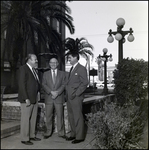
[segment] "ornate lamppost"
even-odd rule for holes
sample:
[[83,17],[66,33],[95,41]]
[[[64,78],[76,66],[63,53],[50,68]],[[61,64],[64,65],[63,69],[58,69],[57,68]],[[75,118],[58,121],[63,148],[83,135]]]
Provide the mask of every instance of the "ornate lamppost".
[[123,18],[118,18],[116,22],[116,23],[118,27],[117,26],[117,31],[112,32],[111,28],[108,33],[109,34],[109,38],[108,36],[107,40],[110,44],[111,43],[115,40],[114,39],[112,35],[112,34],[115,35],[115,39],[119,41],[119,45],[118,47],[119,51],[118,49],[119,55],[118,53],[119,57],[119,63],[123,58],[123,44],[125,41],[125,34],[126,36],[129,32],[130,33],[128,37],[127,38],[128,41],[130,42],[134,41],[134,37],[132,33],[133,33],[133,31],[131,27],[129,31],[123,31],[122,28],[124,27],[125,21]]
[[99,53],[99,57],[98,55],[97,59],[104,61],[104,85],[103,94],[106,95],[108,94],[107,81],[107,63],[108,59],[110,61],[114,60],[112,58],[112,54],[108,55],[107,54],[108,50],[109,49],[105,48],[103,50],[103,55],[102,57]]

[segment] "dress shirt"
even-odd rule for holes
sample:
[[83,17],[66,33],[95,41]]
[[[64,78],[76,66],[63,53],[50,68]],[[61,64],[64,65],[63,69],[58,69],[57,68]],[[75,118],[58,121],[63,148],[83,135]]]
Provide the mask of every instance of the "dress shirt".
[[[32,72],[36,80],[37,79],[39,83],[39,79],[37,74],[35,70],[35,75],[33,71],[33,67],[31,67],[28,63],[26,63]],[[36,76],[35,76],[36,75]]]
[[75,68],[78,63],[77,61],[77,63],[73,65],[73,69],[72,70]]
[[[54,70],[55,72],[55,76],[57,76],[57,69]],[[53,69],[51,69],[52,77],[53,78]]]

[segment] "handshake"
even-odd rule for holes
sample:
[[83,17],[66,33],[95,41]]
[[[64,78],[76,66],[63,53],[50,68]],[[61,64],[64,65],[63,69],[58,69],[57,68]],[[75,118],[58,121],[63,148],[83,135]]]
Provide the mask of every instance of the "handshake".
[[58,95],[58,91],[51,91],[52,99],[55,99]]

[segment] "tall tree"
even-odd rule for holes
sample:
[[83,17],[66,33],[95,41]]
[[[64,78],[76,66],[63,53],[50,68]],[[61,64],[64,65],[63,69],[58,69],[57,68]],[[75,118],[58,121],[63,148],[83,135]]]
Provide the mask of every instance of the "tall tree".
[[[30,1],[5,1],[1,1],[1,34],[5,31],[6,31],[5,44],[4,51],[7,57],[8,62],[9,61],[12,73],[11,87],[14,87],[15,85],[16,68],[19,58],[22,60],[26,57],[26,49],[23,48],[25,41],[26,43],[28,39],[30,36],[33,42],[34,40],[35,32],[38,32],[42,34],[40,35],[44,38],[43,32],[40,32],[37,30],[42,30],[40,27],[40,22],[34,17],[33,16],[31,12],[32,12],[32,2]],[[23,63],[23,61],[20,62]]]
[[[75,52],[82,56],[84,59],[85,57],[86,63],[85,67],[87,68],[88,74],[89,76],[90,66],[90,57],[92,58],[91,60],[93,60],[94,55],[92,51],[93,51],[94,48],[93,47],[87,40],[87,39],[83,37],[79,39],[79,38],[74,39],[69,37],[67,38],[66,38],[64,42],[65,46],[65,51],[66,61],[67,59],[67,53],[68,55],[70,51],[73,52]],[[89,82],[90,80],[90,75],[89,77]]]
[[[29,39],[32,45],[33,52],[34,52],[37,56],[40,51],[41,50],[36,47],[39,47],[39,43],[41,43],[43,47],[44,50],[49,49],[50,52],[55,52],[53,53],[61,54],[62,52],[61,45],[61,39],[59,34],[53,27],[49,22],[49,18],[51,21],[55,19],[62,22],[69,28],[70,32],[70,33],[74,33],[74,27],[72,23],[73,19],[72,18],[69,14],[70,13],[70,9],[68,8],[64,2],[60,1],[1,1],[1,34],[3,34],[6,30],[6,34],[5,47],[4,51],[10,64],[11,68],[13,72],[12,74],[16,74],[16,67],[19,59],[24,60],[27,54],[27,49],[24,47],[27,46]],[[61,10],[63,9],[64,11]],[[23,63],[22,61],[20,62]]]
[[69,37],[67,38],[66,38],[64,42],[65,43],[65,47],[66,57],[67,55],[71,50],[71,52],[73,51],[79,53],[84,59],[85,57],[86,63],[86,67],[87,65],[90,66],[90,56],[91,56],[93,60],[94,55],[92,51],[93,51],[94,48],[93,47],[87,40],[87,39],[83,37],[79,39],[79,38],[74,39]]
[[[73,20],[73,19],[69,14],[71,13],[71,9],[68,7],[64,1],[45,1],[42,5],[44,9],[41,10],[42,13],[46,21],[47,21],[51,28],[49,28],[49,33],[48,47],[47,52],[54,53],[56,53],[61,58],[61,62],[65,63],[63,55],[64,55],[65,51],[62,44],[62,40],[61,31],[57,31],[56,28],[52,28],[57,25],[54,24],[56,20],[59,24],[63,23],[66,27],[67,26],[71,34],[73,34],[75,30],[75,29],[72,22]],[[45,6],[47,7],[44,7]]]

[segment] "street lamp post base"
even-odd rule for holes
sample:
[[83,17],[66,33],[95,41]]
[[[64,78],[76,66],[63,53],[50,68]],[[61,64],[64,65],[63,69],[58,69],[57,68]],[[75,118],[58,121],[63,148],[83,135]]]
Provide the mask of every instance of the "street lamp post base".
[[109,89],[105,88],[103,90],[103,95],[107,95],[108,94],[108,90]]

